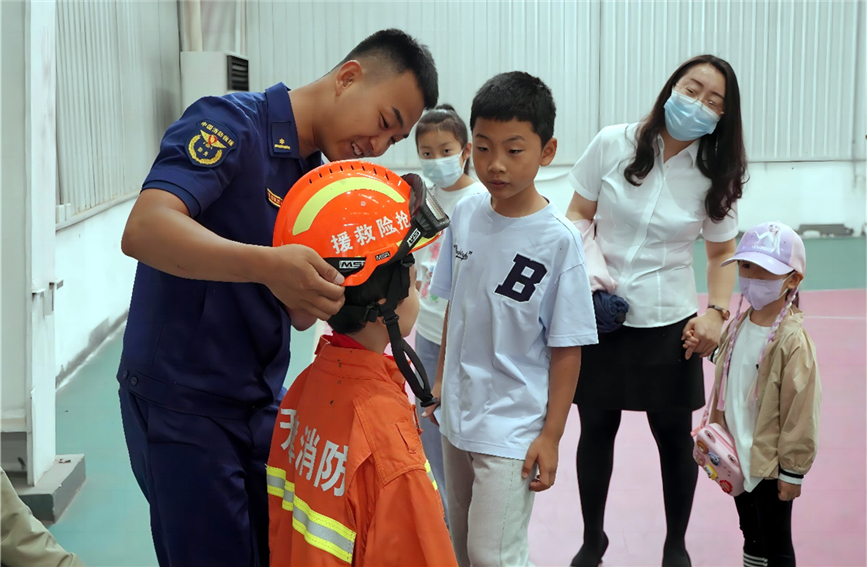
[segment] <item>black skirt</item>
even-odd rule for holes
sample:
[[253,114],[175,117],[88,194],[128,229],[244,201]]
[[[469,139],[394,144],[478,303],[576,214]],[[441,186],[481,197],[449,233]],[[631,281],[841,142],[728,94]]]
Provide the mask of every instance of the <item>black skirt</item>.
[[704,406],[705,398],[701,358],[694,354],[688,361],[684,357],[682,331],[692,316],[671,325],[654,328],[623,327],[611,333],[599,334],[599,344],[583,347],[581,368],[574,401],[578,405],[600,409],[648,411],[683,410],[693,411]]

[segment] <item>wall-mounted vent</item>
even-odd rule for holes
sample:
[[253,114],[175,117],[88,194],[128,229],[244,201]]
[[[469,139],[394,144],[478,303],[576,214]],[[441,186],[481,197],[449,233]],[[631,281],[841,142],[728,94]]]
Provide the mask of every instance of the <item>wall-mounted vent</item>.
[[227,91],[249,91],[249,60],[231,55],[227,55]]
[[221,52],[182,51],[180,55],[181,87],[181,98],[184,109],[199,99],[206,96],[221,96],[234,92],[246,92],[250,91],[249,62],[248,58]]

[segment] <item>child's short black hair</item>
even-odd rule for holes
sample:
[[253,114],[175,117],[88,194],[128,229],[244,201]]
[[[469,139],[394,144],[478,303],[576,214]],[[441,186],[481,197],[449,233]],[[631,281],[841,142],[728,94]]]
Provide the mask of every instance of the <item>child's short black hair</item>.
[[475,122],[479,118],[505,122],[514,119],[530,123],[534,132],[539,136],[543,148],[553,136],[556,108],[551,91],[543,81],[525,72],[515,71],[497,75],[487,81],[479,90],[473,99],[470,120],[470,129],[474,128]]
[[[381,266],[374,270],[368,280],[358,286],[346,287],[344,291],[345,302],[344,307],[328,320],[329,326],[336,332],[342,334],[351,334],[361,331],[368,322],[358,319],[356,315],[346,311],[349,306],[363,307],[377,302],[387,297],[394,269],[400,269],[401,262],[393,262]],[[402,294],[408,294],[409,288],[402,290]],[[414,285],[414,282],[409,282],[409,285]]]

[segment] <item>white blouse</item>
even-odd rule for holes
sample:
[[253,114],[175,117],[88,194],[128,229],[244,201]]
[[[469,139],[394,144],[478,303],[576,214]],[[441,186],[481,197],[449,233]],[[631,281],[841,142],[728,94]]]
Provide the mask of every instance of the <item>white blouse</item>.
[[704,201],[712,182],[700,172],[696,163],[699,146],[698,140],[663,164],[663,140],[658,136],[655,165],[640,186],[632,186],[624,176],[624,170],[634,158],[636,146],[635,137],[639,124],[607,126],[596,136],[569,174],[569,180],[578,195],[597,203],[597,240],[611,275],[617,282],[616,294],[624,298],[630,305],[625,325],[646,328],[659,327],[675,323],[697,312],[698,303],[693,266],[693,244],[700,235],[709,242],[725,242],[734,238],[738,231],[736,204],[721,222],[708,218]]

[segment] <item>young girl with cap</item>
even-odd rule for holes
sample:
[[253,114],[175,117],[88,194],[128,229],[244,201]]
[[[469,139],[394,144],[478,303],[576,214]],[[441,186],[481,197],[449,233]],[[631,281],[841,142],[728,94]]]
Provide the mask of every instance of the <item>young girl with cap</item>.
[[[710,422],[722,423],[732,436],[744,478],[745,491],[735,498],[744,540],[743,565],[751,567],[795,566],[791,529],[792,501],[801,494],[801,485],[816,456],[821,389],[814,344],[803,327],[804,314],[798,307],[798,291],[805,274],[805,250],[803,242],[793,229],[780,222],[768,222],[750,229],[743,237],[734,256],[724,263],[738,262],[741,297],[738,314],[721,338],[719,351],[715,355],[716,371],[714,388],[710,400]],[[744,298],[751,307],[741,315]]]

